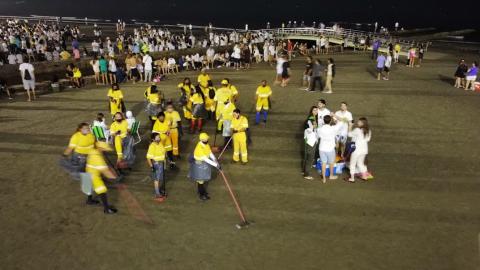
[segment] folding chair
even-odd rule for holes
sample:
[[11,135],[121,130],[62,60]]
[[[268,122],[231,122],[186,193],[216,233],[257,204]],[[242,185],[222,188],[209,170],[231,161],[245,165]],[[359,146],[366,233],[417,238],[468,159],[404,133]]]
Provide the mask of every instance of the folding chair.
[[92,126],[91,128],[92,132],[95,137],[97,141],[106,141],[107,139],[104,132],[103,128],[99,126]]
[[139,133],[140,121],[135,121],[132,126],[130,133],[134,138],[134,140],[136,136],[137,141],[134,142],[135,145],[141,142],[141,137]]

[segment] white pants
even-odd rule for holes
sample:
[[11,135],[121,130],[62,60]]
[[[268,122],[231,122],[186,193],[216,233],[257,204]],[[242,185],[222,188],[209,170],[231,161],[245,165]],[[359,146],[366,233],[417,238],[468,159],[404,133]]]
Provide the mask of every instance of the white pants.
[[145,70],[145,76],[144,81],[146,82],[150,82],[152,79],[152,70]]
[[367,172],[367,168],[365,164],[365,162],[366,154],[358,153],[355,150],[351,155],[349,168],[350,170],[350,175],[354,175],[357,173],[365,173]]

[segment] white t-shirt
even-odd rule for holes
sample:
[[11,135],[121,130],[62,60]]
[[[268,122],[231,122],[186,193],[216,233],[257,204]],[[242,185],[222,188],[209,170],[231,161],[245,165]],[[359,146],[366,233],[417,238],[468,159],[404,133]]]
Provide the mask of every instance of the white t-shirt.
[[363,130],[359,128],[355,128],[349,133],[348,134],[349,137],[351,137],[353,142],[355,142],[355,153],[360,154],[368,154],[368,142],[370,141],[371,137],[371,130],[365,137]]
[[110,60],[109,61],[109,66],[108,68],[110,72],[115,73],[117,70],[116,64],[114,60],[112,59]]
[[391,66],[392,61],[392,57],[389,55],[388,55],[385,62],[385,67],[390,68]]
[[276,69],[277,74],[282,74],[283,72],[283,63],[284,63],[287,61],[282,58],[280,58],[277,60],[277,64]]
[[152,70],[152,63],[153,61],[151,56],[150,55],[146,55],[143,57],[144,69],[149,71]]
[[318,127],[321,127],[324,123],[323,118],[325,115],[329,115],[331,114],[330,110],[326,109],[328,108],[322,108],[324,109],[319,109],[318,112]]
[[337,124],[333,126],[331,125],[323,125],[319,130],[320,143],[319,147],[319,151],[324,152],[331,152],[335,150],[336,143],[335,139],[338,132],[341,127],[339,124]]
[[341,125],[338,135],[347,137],[348,132],[348,128],[349,124],[353,119],[353,118],[352,114],[348,111],[342,111],[340,110],[336,112],[335,115],[338,121],[338,125]]
[[34,73],[34,68],[32,64],[28,63],[22,63],[21,65],[20,63],[19,69],[21,72],[22,80],[25,81],[24,77],[24,73],[27,69],[30,73],[30,75],[33,81],[35,80]]
[[8,63],[11,64],[16,64],[16,56],[13,54],[9,54],[8,57]]

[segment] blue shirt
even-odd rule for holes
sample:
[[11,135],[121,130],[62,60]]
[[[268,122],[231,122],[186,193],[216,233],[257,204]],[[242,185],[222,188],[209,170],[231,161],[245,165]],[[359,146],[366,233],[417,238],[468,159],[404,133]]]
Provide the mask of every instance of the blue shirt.
[[476,76],[478,72],[478,67],[472,67],[467,74],[467,76]]
[[380,55],[379,57],[378,55],[377,62],[377,68],[384,68],[385,64],[386,58],[384,55]]

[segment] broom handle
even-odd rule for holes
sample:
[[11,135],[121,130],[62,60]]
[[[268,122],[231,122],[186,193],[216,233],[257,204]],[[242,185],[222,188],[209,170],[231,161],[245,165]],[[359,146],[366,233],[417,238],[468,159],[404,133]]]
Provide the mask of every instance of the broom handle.
[[243,223],[247,223],[245,216],[234,194],[229,184],[229,183],[222,170],[219,170],[220,174],[221,174],[225,184],[234,203],[237,211]]
[[220,159],[223,154],[227,148],[231,141],[233,137],[233,133],[232,135],[227,143],[224,147],[222,151],[218,157],[217,159]]

